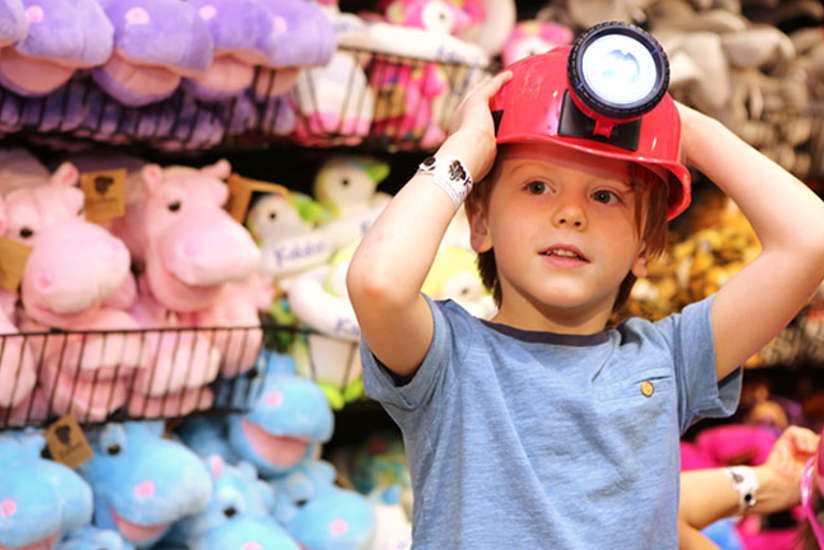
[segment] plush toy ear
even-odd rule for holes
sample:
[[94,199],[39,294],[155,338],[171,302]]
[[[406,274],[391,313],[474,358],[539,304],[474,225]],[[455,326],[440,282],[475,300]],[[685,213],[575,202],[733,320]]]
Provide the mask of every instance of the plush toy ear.
[[227,159],[221,159],[214,164],[205,166],[200,169],[202,173],[225,181],[231,173],[231,165]]
[[57,169],[50,178],[50,183],[55,185],[68,186],[68,187],[76,185],[79,180],[79,172],[73,164],[69,162],[63,162]]
[[145,187],[149,195],[157,195],[163,183],[163,170],[158,164],[147,164],[142,167],[141,171],[141,175],[145,185]]

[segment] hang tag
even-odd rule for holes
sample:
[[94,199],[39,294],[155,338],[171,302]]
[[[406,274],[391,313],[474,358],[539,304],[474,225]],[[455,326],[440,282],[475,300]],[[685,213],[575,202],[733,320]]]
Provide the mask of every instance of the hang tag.
[[86,218],[89,222],[104,224],[110,220],[124,216],[125,212],[125,202],[126,180],[127,173],[125,169],[119,169],[106,171],[90,172],[81,174],[81,185],[85,198],[85,208]]
[[246,178],[233,173],[228,179],[227,184],[229,188],[229,196],[225,208],[230,215],[241,224],[244,224],[247,216],[250,205],[257,194],[275,193],[279,193],[284,195],[289,194],[287,188],[279,184]]
[[11,292],[17,292],[19,286],[22,279],[27,260],[33,249],[28,246],[4,237],[0,237],[0,287]]
[[379,121],[404,116],[407,110],[406,101],[406,89],[400,84],[386,84],[379,87],[376,91],[375,107],[373,120]]
[[81,428],[71,414],[67,414],[49,426],[45,433],[47,445],[53,460],[73,469],[79,467],[93,457],[93,452],[86,439]]

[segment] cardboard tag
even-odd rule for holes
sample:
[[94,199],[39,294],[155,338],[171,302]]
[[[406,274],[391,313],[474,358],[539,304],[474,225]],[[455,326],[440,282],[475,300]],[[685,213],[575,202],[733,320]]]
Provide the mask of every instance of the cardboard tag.
[[82,465],[93,457],[93,452],[87,441],[83,432],[72,415],[68,414],[51,424],[47,429],[45,434],[47,445],[53,460],[74,469]]
[[379,87],[376,92],[375,108],[373,120],[379,121],[404,116],[407,110],[406,101],[406,92],[403,86],[399,84],[386,84]]
[[22,279],[27,260],[33,249],[28,246],[4,237],[0,237],[0,287],[11,292],[17,292],[19,286]]
[[225,208],[230,215],[241,224],[245,223],[249,208],[257,194],[270,193],[279,193],[286,195],[288,192],[287,188],[279,184],[246,178],[235,174],[231,174],[227,182],[229,189],[229,197],[227,202]]
[[126,169],[121,169],[107,171],[89,172],[81,174],[81,187],[85,196],[85,207],[86,219],[91,222],[103,224],[112,219],[122,217],[125,213]]

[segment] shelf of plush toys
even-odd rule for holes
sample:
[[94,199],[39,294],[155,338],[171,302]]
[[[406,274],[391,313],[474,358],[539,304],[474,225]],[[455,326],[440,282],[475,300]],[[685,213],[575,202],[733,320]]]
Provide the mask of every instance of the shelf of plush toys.
[[[293,143],[303,146],[361,146],[383,150],[429,150],[443,141],[448,118],[470,86],[486,74],[492,57],[480,45],[459,39],[443,29],[426,29],[419,7],[386,7],[388,14],[372,13],[369,20],[337,10],[336,2],[275,1],[269,0],[163,2],[137,7],[124,0],[99,4],[93,0],[47,7],[14,0],[2,0],[8,7],[0,13],[0,131],[4,135],[22,134],[59,147],[76,146],[78,140],[121,145],[143,145],[166,151],[203,151],[211,148],[261,150],[278,143]],[[471,23],[461,8],[443,5],[441,15],[462,30]],[[70,35],[60,32],[66,25],[77,31]],[[515,6],[504,3],[513,21]]]

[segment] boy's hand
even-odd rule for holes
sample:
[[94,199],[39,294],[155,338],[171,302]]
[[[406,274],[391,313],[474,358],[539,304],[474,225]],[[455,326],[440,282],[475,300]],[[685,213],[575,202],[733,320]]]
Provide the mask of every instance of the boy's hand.
[[797,426],[789,426],[774,444],[763,467],[759,481],[764,487],[764,492],[770,497],[776,500],[776,510],[782,510],[800,504],[800,485],[803,469],[809,459],[815,455],[819,442],[819,436],[811,430]]
[[511,71],[506,70],[493,77],[487,77],[477,84],[469,91],[452,117],[448,126],[449,136],[439,150],[437,154],[448,154],[459,157],[469,171],[474,181],[480,181],[491,169],[497,151],[494,125],[489,106],[489,101],[512,76]]

